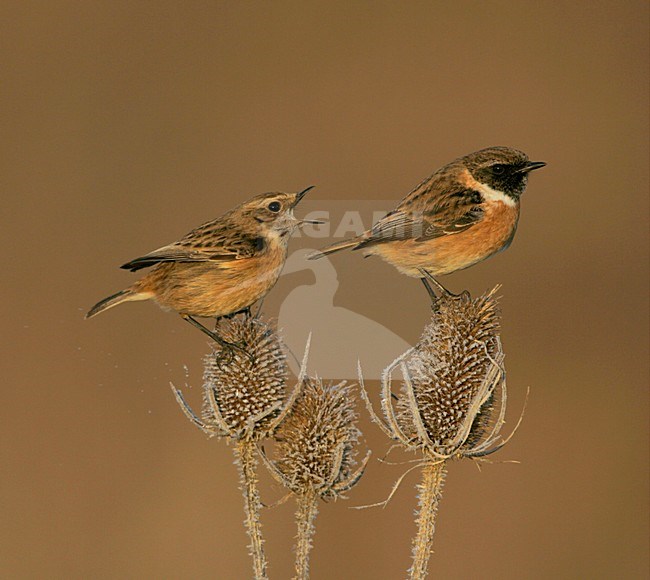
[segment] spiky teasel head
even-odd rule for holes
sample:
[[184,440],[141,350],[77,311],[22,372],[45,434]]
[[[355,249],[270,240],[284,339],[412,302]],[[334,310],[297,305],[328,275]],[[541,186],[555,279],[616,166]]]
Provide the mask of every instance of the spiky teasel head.
[[356,415],[351,387],[344,382],[328,385],[318,378],[309,378],[304,380],[299,396],[275,435],[277,460],[265,460],[275,478],[291,491],[298,495],[314,494],[324,499],[337,498],[356,484],[362,475],[369,456],[357,467],[357,445],[360,433],[356,426]]
[[223,340],[238,346],[228,351],[220,346],[205,358],[204,377],[204,396],[203,419],[198,418],[185,402],[180,391],[174,388],[174,393],[185,414],[200,428],[209,434],[240,440],[258,440],[270,434],[278,425],[297,393],[288,397],[286,384],[288,372],[283,344],[274,327],[267,322],[247,316],[238,316],[223,322],[218,331]]
[[[474,300],[466,294],[459,297],[444,296],[440,299],[429,323],[416,346],[405,353],[387,367],[382,378],[382,398],[381,403],[384,420],[379,419],[373,412],[373,417],[390,437],[410,449],[421,449],[430,459],[445,459],[462,456],[479,457],[495,451],[505,443],[498,434],[503,422],[506,401],[504,357],[499,336],[500,326],[498,303],[495,295],[498,287]],[[392,391],[392,373],[398,366],[402,376],[401,387],[397,397]]]

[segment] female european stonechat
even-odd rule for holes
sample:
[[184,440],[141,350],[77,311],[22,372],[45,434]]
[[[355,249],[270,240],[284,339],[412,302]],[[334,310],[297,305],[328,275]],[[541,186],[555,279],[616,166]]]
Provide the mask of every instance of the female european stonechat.
[[178,241],[124,264],[122,268],[134,271],[154,266],[150,272],[128,288],[106,298],[98,303],[87,313],[86,318],[90,318],[122,302],[152,299],[164,308],[174,310],[223,346],[232,346],[194,319],[195,316],[220,318],[244,311],[267,294],[277,281],[287,256],[288,242],[291,232],[308,220],[299,220],[294,215],[294,208],[311,187],[297,193],[267,193],[259,195],[234,208],[222,216],[193,230]]
[[517,226],[520,209],[520,197],[526,188],[529,172],[547,165],[543,162],[532,162],[523,152],[507,147],[490,147],[459,158],[438,170],[422,182],[401,201],[397,208],[378,221],[371,229],[354,238],[331,245],[309,257],[313,259],[347,248],[361,250],[367,255],[378,255],[406,275],[421,278],[428,291],[434,295],[427,281],[433,281],[441,291],[447,291],[433,278],[467,268],[507,248],[512,242]]

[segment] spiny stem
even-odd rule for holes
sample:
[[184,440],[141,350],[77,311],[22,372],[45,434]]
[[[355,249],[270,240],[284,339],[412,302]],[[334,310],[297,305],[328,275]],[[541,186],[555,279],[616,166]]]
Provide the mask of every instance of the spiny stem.
[[419,495],[419,509],[417,517],[418,532],[413,541],[413,564],[409,571],[411,580],[423,580],[427,575],[428,564],[432,546],[435,529],[435,521],[438,505],[441,498],[446,469],[445,462],[431,462],[424,466],[422,472],[422,482],[418,485]]
[[296,514],[297,532],[295,549],[296,553],[295,569],[296,569],[295,580],[307,580],[309,577],[309,556],[312,545],[312,537],[314,533],[314,521],[318,511],[317,495],[312,491],[296,496],[297,508]]
[[260,518],[261,503],[257,486],[257,459],[255,443],[249,440],[243,439],[235,443],[234,450],[240,473],[241,486],[244,496],[246,518],[245,523],[250,540],[249,548],[253,559],[254,576],[256,580],[263,580],[267,578],[267,563],[263,548],[263,541]]

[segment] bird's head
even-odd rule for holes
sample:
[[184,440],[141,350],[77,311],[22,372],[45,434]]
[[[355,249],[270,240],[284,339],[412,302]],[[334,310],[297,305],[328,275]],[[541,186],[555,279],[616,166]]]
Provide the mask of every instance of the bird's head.
[[240,206],[239,210],[241,214],[254,221],[264,228],[283,234],[289,233],[304,223],[322,223],[314,220],[302,220],[295,217],[294,209],[307,192],[315,186],[311,186],[303,190],[295,193],[275,192],[260,194]]
[[490,147],[467,155],[458,160],[470,173],[476,181],[494,190],[505,194],[512,198],[517,199],[525,191],[529,172],[545,166],[546,162],[536,161],[530,161],[527,155],[515,149],[507,147]]

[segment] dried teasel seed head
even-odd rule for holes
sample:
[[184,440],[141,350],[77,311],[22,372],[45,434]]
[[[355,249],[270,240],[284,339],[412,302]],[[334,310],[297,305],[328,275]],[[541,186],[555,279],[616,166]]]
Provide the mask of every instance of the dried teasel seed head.
[[355,472],[357,451],[356,447],[360,434],[355,424],[357,417],[354,408],[355,401],[350,388],[345,382],[332,385],[323,384],[322,380],[309,378],[304,381],[300,394],[290,412],[276,433],[276,456],[280,458],[269,464],[274,475],[289,489],[298,495],[315,494],[325,499],[339,496],[356,484],[362,474],[368,457]]
[[[420,340],[409,356],[402,361],[407,376],[396,406],[396,421],[406,438],[416,440],[426,448],[427,445],[441,455],[473,448],[485,434],[490,425],[496,386],[503,378],[501,362],[503,357],[499,336],[500,318],[495,289],[475,299],[466,294],[455,298],[445,297],[440,300],[429,324],[425,329]],[[406,389],[413,389],[410,397]]]
[[204,402],[203,415],[206,425],[213,428],[218,434],[238,439],[246,438],[255,440],[265,436],[286,402],[286,381],[288,372],[283,344],[274,327],[260,319],[243,316],[223,321],[218,331],[221,338],[240,347],[232,350],[219,348],[206,357],[204,375]]

